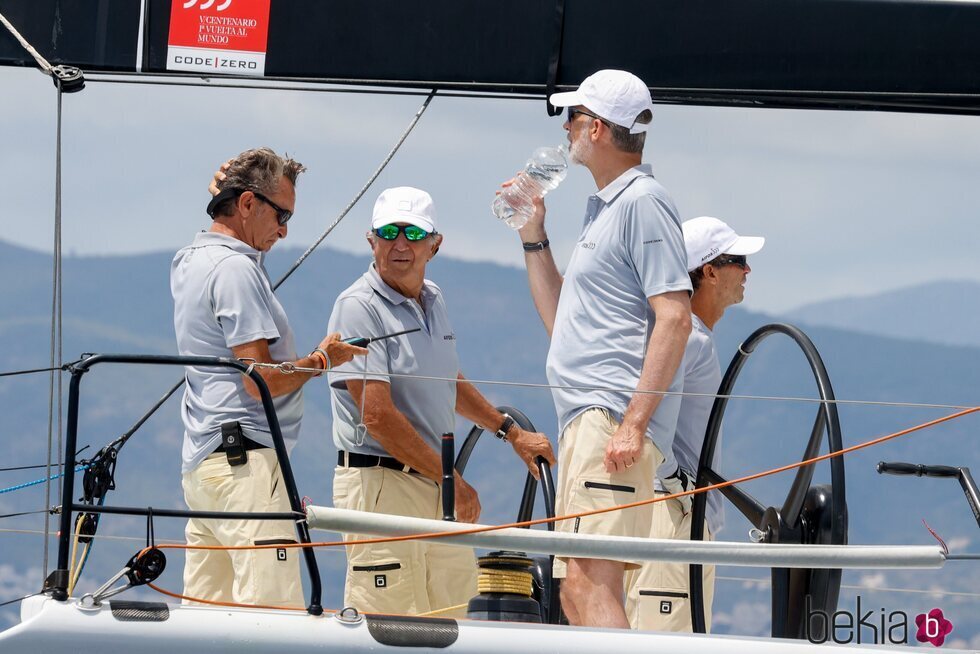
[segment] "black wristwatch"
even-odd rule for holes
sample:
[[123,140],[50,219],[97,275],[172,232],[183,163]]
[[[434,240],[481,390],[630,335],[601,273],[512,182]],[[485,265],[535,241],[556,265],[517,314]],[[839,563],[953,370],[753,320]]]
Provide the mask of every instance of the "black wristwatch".
[[504,421],[496,432],[495,436],[505,442],[507,442],[507,434],[515,424],[515,420],[508,414],[504,413]]
[[550,244],[549,240],[546,237],[544,240],[536,242],[522,242],[524,252],[531,252],[542,251],[548,248]]

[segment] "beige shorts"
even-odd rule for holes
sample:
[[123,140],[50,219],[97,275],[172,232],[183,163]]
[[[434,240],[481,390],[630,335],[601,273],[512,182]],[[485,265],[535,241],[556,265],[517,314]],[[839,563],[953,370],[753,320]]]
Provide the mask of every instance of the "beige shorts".
[[[477,568],[473,549],[446,545],[433,540],[421,540],[349,546],[344,596],[345,606],[352,606],[363,612],[414,615],[466,604],[477,592]],[[334,506],[339,508],[441,520],[441,492],[438,484],[423,476],[384,468],[350,468],[336,467],[334,481]],[[439,613],[439,617],[466,617],[466,606],[451,611]],[[353,534],[342,534],[345,541],[372,537]]]
[[[626,614],[633,629],[674,632],[692,632],[689,589],[689,566],[680,562],[645,562],[639,570],[627,572],[625,580],[626,602]],[[651,537],[690,540],[692,513],[683,514],[680,501],[672,499],[654,504],[654,519]],[[702,565],[706,628],[710,633],[715,573],[715,565]],[[712,540],[711,536],[705,524],[705,540]]]
[[[184,574],[184,595],[215,601],[303,608],[305,604],[300,577],[299,561],[302,554],[299,548],[230,551],[190,549],[186,551]],[[248,462],[241,466],[229,467],[225,453],[213,453],[195,469],[183,474],[182,483],[186,504],[195,511],[287,512],[291,510],[274,450],[262,448],[248,451]],[[295,525],[289,521],[219,520],[191,518],[185,527],[187,545],[207,545],[284,544],[296,542]]]
[[[655,472],[664,459],[659,450],[650,440],[645,438],[642,455],[630,468],[622,472],[610,473],[605,470],[604,460],[607,443],[620,424],[603,408],[590,408],[579,415],[564,429],[559,444],[558,495],[556,502],[556,515],[567,515],[631,503],[653,497]],[[649,534],[652,526],[653,508],[650,504],[638,507],[556,522],[556,531],[618,536],[637,536]],[[565,576],[566,557],[555,557],[554,574],[558,579]],[[640,561],[625,561],[627,569],[640,568]]]

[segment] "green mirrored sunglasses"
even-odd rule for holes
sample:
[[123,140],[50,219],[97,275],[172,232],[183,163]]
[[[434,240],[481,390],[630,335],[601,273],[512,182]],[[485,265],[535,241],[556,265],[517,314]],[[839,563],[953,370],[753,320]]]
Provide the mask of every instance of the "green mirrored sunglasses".
[[400,232],[404,233],[407,240],[414,242],[426,239],[431,233],[415,225],[408,225],[400,226],[396,224],[388,224],[377,228],[374,231],[379,237],[385,240],[392,241],[396,240]]

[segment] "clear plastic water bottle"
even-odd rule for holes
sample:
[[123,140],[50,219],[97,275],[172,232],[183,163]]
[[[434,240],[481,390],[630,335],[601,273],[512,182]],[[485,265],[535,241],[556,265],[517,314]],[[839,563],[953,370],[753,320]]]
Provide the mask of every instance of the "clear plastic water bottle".
[[533,199],[544,195],[558,186],[561,181],[566,177],[568,165],[564,146],[537,148],[527,162],[524,170],[518,175],[513,184],[502,191],[494,200],[491,206],[493,213],[502,221],[515,230],[524,226],[533,213]]

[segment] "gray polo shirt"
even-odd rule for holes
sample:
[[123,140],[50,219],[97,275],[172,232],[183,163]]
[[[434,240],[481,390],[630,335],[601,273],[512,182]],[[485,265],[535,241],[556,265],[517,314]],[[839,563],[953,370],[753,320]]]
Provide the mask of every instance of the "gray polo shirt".
[[[273,361],[290,361],[296,359],[294,336],[282,306],[274,295],[259,252],[236,238],[212,232],[200,232],[190,245],[177,252],[171,266],[171,289],[174,302],[174,322],[178,351],[180,355],[232,357],[232,347],[266,338]],[[185,369],[186,383],[181,412],[185,429],[182,453],[182,472],[192,470],[218,447],[220,439],[220,425],[226,422],[239,421],[246,436],[261,444],[272,446],[270,430],[261,403],[245,393],[242,374],[229,368],[189,367]],[[297,441],[303,412],[302,393],[298,390],[273,399],[286,447],[291,449]]]
[[[647,299],[667,292],[692,289],[686,266],[686,253],[677,210],[664,188],[654,179],[648,164],[630,169],[590,198],[583,228],[564,276],[547,362],[547,373],[550,384],[560,386],[635,389],[638,383],[655,317]],[[558,388],[552,391],[561,432],[580,413],[590,407],[604,407],[620,421],[631,398],[631,391]],[[647,432],[669,462],[680,397],[665,395],[649,424]],[[680,368],[669,390],[679,390],[682,382]]]
[[[687,343],[683,365],[683,392],[710,396],[698,396],[684,395],[681,401],[673,447],[674,454],[678,464],[693,477],[697,471],[706,429],[714,399],[713,395],[717,393],[721,382],[720,366],[712,334],[697,315],[692,314],[692,330]],[[706,517],[711,535],[717,535],[724,523],[724,516],[721,492],[715,491],[708,493]],[[716,469],[721,444],[720,435],[711,466]],[[673,469],[667,470],[662,466],[658,472],[658,478],[673,473]],[[662,488],[657,481],[657,489]]]
[[[438,452],[441,446],[441,435],[455,429],[456,380],[459,368],[455,337],[439,286],[426,279],[422,290],[422,306],[385,284],[372,263],[367,272],[337,298],[329,320],[328,333],[339,332],[345,338],[355,336],[377,336],[418,327],[418,332],[371,343],[367,357],[358,357],[330,373],[334,444],[338,449],[369,455],[390,456],[375,438],[357,427],[362,417],[345,383],[348,379],[388,381],[394,405],[408,420],[424,440]],[[447,378],[450,382],[387,376],[399,374]]]

